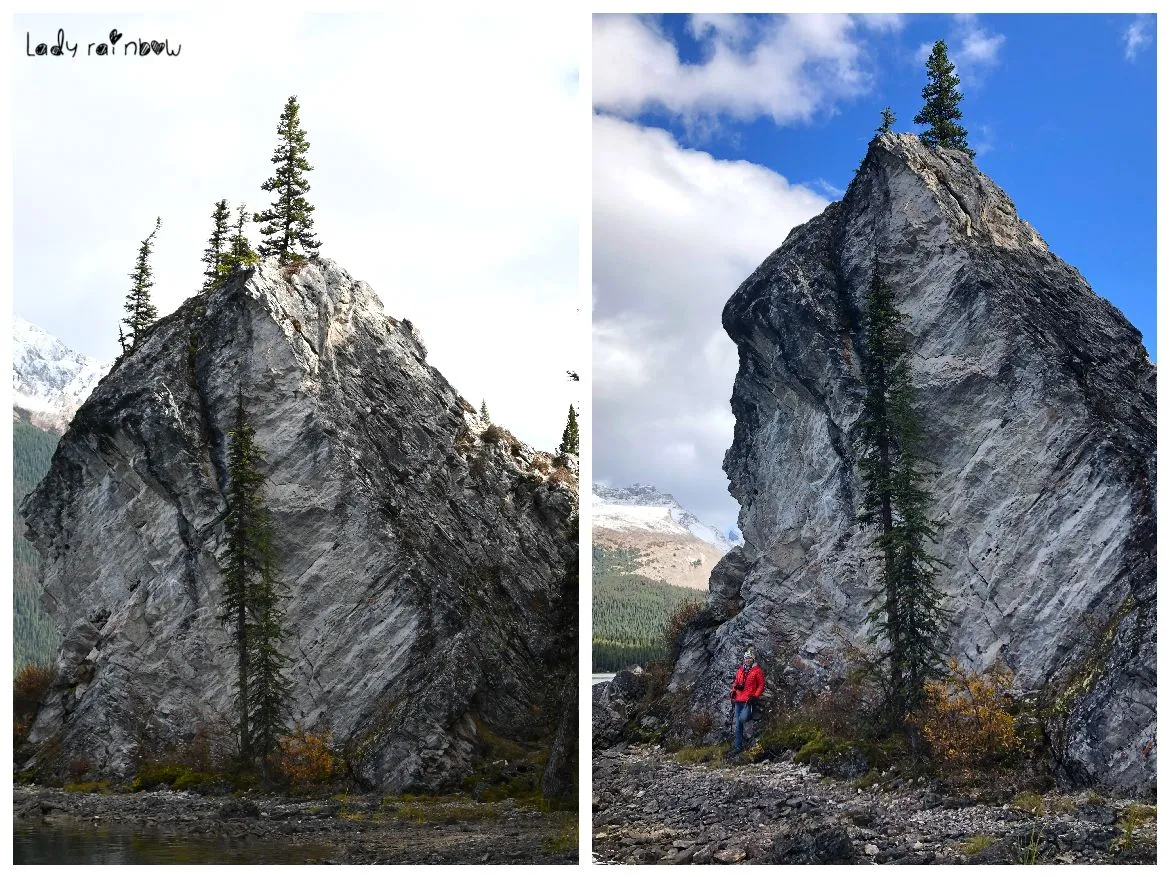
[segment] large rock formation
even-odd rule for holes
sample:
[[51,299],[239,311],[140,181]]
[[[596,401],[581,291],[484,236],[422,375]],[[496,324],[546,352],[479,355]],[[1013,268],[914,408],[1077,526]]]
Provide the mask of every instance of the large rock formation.
[[723,326],[738,346],[740,365],[731,400],[737,428],[723,465],[739,502],[745,545],[727,555],[711,576],[709,610],[689,629],[671,688],[689,693],[693,709],[721,716],[737,653],[751,642],[770,660],[786,661],[795,648],[812,665],[833,649],[835,625],[862,642],[874,574],[870,534],[858,526],[855,434],[861,399],[858,309],[878,259],[907,319],[917,403],[934,467],[932,513],[945,522],[936,554],[948,563],[938,580],[955,612],[948,650],[968,667],[983,669],[1000,657],[1013,669],[1023,690],[1065,686],[1070,732],[1062,768],[1068,780],[1149,793],[1155,784],[1155,373],[1137,332],[1114,306],[1094,294],[1080,274],[1053,254],[1004,193],[961,152],[927,149],[912,135],[877,137],[844,198],[792,233],[735,292],[724,309]]
[[120,360],[79,411],[57,449],[50,472],[22,505],[30,537],[43,557],[44,601],[65,636],[57,676],[30,738],[63,761],[84,754],[105,772],[126,775],[148,747],[180,746],[202,727],[222,731],[232,723],[234,659],[226,629],[216,618],[221,594],[227,451],[237,398],[242,397],[266,455],[267,497],[273,515],[281,579],[292,594],[286,606],[292,689],[291,717],[307,727],[329,725],[356,776],[373,788],[440,788],[456,782],[476,757],[482,738],[550,742],[563,720],[564,693],[576,678],[576,485],[575,465],[558,465],[480,418],[431,365],[411,323],[386,317],[372,289],[325,259],[288,271],[270,260],[212,291],[194,297],[154,327],[139,346]]

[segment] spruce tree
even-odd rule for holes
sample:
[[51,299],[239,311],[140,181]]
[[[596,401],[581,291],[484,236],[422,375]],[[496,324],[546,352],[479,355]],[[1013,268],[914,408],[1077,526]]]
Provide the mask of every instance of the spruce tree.
[[276,579],[271,517],[263,498],[263,455],[241,400],[237,400],[236,427],[229,432],[227,513],[225,523],[227,558],[219,616],[229,627],[238,662],[236,683],[240,758],[247,764],[257,754],[264,760],[271,753],[283,723],[288,684],[281,671],[287,662],[278,647],[284,635],[282,602],[284,595]]
[[890,107],[886,106],[881,112],[882,118],[882,124],[876,130],[877,135],[890,132],[894,123],[896,122],[896,116]]
[[974,157],[975,153],[966,142],[967,130],[956,123],[962,116],[959,104],[963,96],[958,90],[959,78],[954,72],[954,65],[949,61],[945,41],[939,40],[934,45],[927,63],[928,81],[921,94],[926,103],[914,119],[915,124],[927,125],[928,129],[919,136],[926,146],[950,148],[961,150]]
[[206,279],[204,285],[205,290],[213,288],[221,282],[224,276],[223,263],[229,241],[229,226],[230,212],[225,198],[216,203],[211,217],[213,221],[213,229],[202,260],[206,266],[204,273]]
[[566,425],[562,435],[562,442],[558,449],[558,454],[572,454],[579,455],[579,433],[576,413],[572,403],[570,406]]
[[904,316],[897,310],[892,291],[876,267],[862,310],[863,345],[862,374],[865,390],[858,430],[860,449],[858,464],[862,484],[860,521],[876,530],[874,544],[881,563],[880,581],[870,614],[874,641],[884,646],[882,657],[887,675],[888,717],[895,725],[920,704],[926,680],[939,674],[944,664],[943,645],[948,614],[942,608],[943,595],[933,584],[940,562],[927,551],[927,543],[936,541],[938,525],[926,516],[931,497],[924,485],[927,477],[921,424],[914,408],[910,374],[910,351],[905,341]]
[[251,247],[244,230],[247,214],[246,205],[240,204],[237,221],[226,252],[221,261],[219,283],[228,278],[235,270],[253,265],[259,261],[256,253]]
[[491,422],[490,414],[486,405],[486,400],[481,400],[481,404],[480,415],[483,420],[490,424]]
[[153,286],[152,271],[149,260],[153,247],[153,240],[161,225],[161,218],[156,218],[156,224],[150,235],[141,242],[133,271],[130,276],[132,284],[125,303],[126,318],[124,322],[129,329],[129,336],[120,338],[132,348],[136,346],[157,318],[157,310],[150,299],[150,290]]
[[280,140],[271,160],[276,166],[275,174],[262,184],[262,189],[275,193],[271,208],[255,215],[254,221],[266,224],[259,230],[265,237],[259,248],[261,256],[278,255],[282,265],[300,261],[307,257],[315,256],[320,245],[312,233],[314,207],[303,197],[311,189],[304,174],[312,170],[305,157],[310,146],[300,125],[298,104],[295,95],[289,98],[281,115],[278,130]]

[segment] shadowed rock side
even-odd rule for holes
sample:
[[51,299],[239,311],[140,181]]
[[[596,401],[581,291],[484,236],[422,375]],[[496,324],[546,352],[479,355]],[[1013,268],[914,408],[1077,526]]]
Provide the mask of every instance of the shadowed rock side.
[[1137,332],[1113,305],[1095,295],[1078,272],[1055,256],[1001,190],[958,151],[927,149],[914,136],[887,134],[876,138],[844,198],[792,234],[738,289],[724,308],[723,325],[738,347],[740,365],[732,397],[736,433],[723,465],[739,503],[745,546],[729,553],[711,575],[708,610],[689,628],[670,688],[689,695],[692,710],[722,716],[737,652],[751,642],[770,660],[786,661],[797,650],[813,665],[832,648],[834,625],[863,640],[874,569],[869,534],[858,527],[854,436],[861,405],[858,311],[877,257],[907,319],[917,403],[934,467],[932,514],[945,522],[935,553],[947,563],[938,580],[955,612],[949,648],[967,667],[984,668],[1002,657],[1023,689],[1090,684],[1070,699],[1069,738],[1061,768],[1066,780],[1148,794],[1155,787],[1155,373]]
[[65,635],[55,684],[29,738],[65,760],[84,753],[106,773],[125,776],[147,746],[182,745],[200,725],[228,729],[233,715],[234,658],[225,627],[215,620],[221,595],[227,440],[241,394],[267,459],[267,498],[273,514],[281,579],[292,595],[287,604],[293,717],[306,726],[329,724],[359,782],[384,790],[437,789],[457,781],[476,756],[483,731],[516,741],[551,740],[561,719],[563,691],[576,669],[575,645],[563,641],[567,618],[575,629],[577,592],[565,582],[576,575],[575,475],[502,432],[499,438],[432,366],[410,323],[386,317],[372,289],[327,260],[315,260],[294,273],[270,261],[210,292],[196,296],[155,326],[139,347],[121,359],[77,414],[55,454],[50,472],[22,506],[30,537],[43,557],[44,602]]

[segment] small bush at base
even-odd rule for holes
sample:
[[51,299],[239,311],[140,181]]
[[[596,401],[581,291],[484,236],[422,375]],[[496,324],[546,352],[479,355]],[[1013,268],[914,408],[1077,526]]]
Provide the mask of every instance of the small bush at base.
[[977,854],[985,850],[997,841],[995,838],[987,835],[977,835],[968,839],[961,845],[960,850],[963,854],[969,856]]

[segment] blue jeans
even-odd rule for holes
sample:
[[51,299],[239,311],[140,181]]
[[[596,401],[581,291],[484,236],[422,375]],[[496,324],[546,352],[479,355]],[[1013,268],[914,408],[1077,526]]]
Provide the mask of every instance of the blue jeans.
[[751,718],[752,710],[750,703],[734,703],[734,716],[735,732],[733,752],[740,752],[743,748],[743,734],[744,724]]

